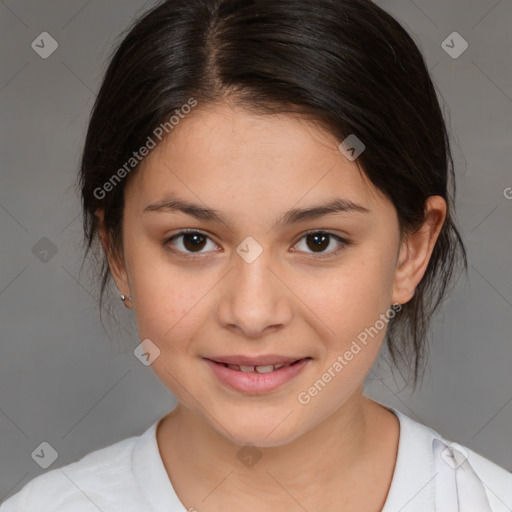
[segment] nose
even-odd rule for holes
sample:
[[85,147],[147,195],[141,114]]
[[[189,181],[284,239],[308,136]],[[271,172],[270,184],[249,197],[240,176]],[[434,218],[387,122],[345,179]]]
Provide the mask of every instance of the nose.
[[292,317],[292,309],[290,301],[292,293],[286,285],[278,270],[272,270],[270,263],[270,251],[266,250],[253,262],[249,263],[237,255],[234,259],[234,267],[226,278],[218,306],[218,319],[223,327],[251,339],[260,338],[266,334],[282,328],[289,323]]

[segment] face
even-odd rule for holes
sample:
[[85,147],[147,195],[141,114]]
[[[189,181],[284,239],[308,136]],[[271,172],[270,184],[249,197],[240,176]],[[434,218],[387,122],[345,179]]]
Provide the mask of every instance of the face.
[[339,142],[310,122],[288,115],[259,116],[227,104],[199,108],[179,123],[168,139],[150,153],[126,185],[123,224],[124,263],[111,266],[120,291],[131,295],[140,341],[148,339],[161,351],[150,367],[184,407],[226,439],[269,447],[286,443],[311,430],[357,396],[382,344],[389,319],[395,314],[389,306],[404,299],[399,285],[401,244],[398,220],[393,206],[338,149]]

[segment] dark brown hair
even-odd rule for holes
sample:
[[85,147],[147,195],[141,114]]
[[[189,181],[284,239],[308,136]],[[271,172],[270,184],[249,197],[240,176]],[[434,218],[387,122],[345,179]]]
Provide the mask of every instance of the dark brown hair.
[[[113,253],[122,255],[123,190],[136,168],[106,194],[97,193],[155,130],[193,97],[199,105],[223,100],[228,95],[247,108],[265,114],[285,112],[299,114],[317,122],[341,141],[353,133],[367,146],[357,161],[370,181],[388,197],[396,209],[402,232],[415,231],[423,223],[425,200],[432,195],[441,195],[448,203],[448,213],[427,269],[413,297],[388,324],[387,345],[394,363],[404,362],[413,374],[415,387],[424,360],[429,323],[453,280],[454,268],[461,258],[467,271],[466,251],[453,220],[455,185],[453,163],[447,131],[434,86],[421,53],[413,40],[396,20],[369,0],[167,0],[160,3],[136,21],[114,51],[96,100],[90,120],[81,163],[80,176],[85,242],[84,261],[91,248],[99,249],[97,209],[102,210]],[[107,259],[103,253],[100,285],[100,311],[110,275]]]

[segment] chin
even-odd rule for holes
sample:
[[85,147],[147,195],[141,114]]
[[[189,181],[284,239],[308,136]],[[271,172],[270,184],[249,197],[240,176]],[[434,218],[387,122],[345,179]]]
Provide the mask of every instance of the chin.
[[244,417],[244,421],[230,422],[226,422],[227,427],[229,434],[225,431],[218,432],[230,441],[240,446],[249,445],[260,447],[278,447],[289,443],[299,437],[301,434],[294,424],[288,423],[285,419],[287,415],[280,415],[279,419],[271,420],[263,414],[257,416],[248,414],[246,415],[239,415],[238,418]]

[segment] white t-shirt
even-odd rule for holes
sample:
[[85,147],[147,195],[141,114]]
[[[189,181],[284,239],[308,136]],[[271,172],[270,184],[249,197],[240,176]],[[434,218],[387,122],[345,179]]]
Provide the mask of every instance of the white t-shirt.
[[[1,512],[188,512],[178,499],[160,456],[156,436],[157,420],[141,435],[128,438],[88,454],[78,461],[42,474],[30,481],[16,494],[0,505]],[[512,473],[465,447],[448,441],[433,430],[413,420],[394,408],[386,407],[397,415],[400,423],[400,434],[397,460],[389,493],[382,512],[512,512]]]

